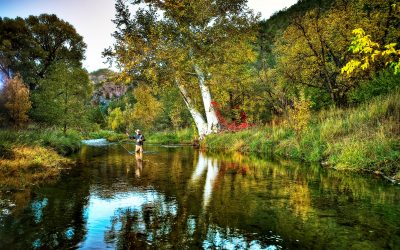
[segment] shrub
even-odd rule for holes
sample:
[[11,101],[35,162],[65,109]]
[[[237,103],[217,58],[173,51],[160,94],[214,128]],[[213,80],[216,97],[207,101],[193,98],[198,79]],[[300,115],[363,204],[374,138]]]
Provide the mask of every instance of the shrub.
[[303,94],[299,99],[295,100],[293,109],[289,109],[289,123],[290,125],[298,134],[305,129],[308,125],[310,121],[311,115],[310,106],[311,108],[311,101],[307,100]]
[[368,101],[377,96],[383,95],[387,95],[395,90],[400,88],[400,74],[394,75],[393,73],[393,69],[387,69],[378,73],[377,76],[372,79],[361,84],[360,88],[355,88],[349,95],[350,102],[357,104],[364,103]]
[[7,189],[20,189],[29,185],[41,183],[45,180],[54,178],[58,176],[62,167],[69,166],[72,162],[71,160],[58,155],[54,150],[38,146],[16,146],[11,149],[14,156],[8,159],[0,158],[0,189],[6,188]]

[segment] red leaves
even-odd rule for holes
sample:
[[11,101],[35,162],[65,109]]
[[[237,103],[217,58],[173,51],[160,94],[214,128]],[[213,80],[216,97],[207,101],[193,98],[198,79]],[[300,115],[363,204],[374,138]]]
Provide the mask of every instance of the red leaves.
[[[248,123],[247,120],[247,115],[242,109],[240,112],[240,121],[235,121],[235,120],[230,123],[228,123],[221,113],[221,107],[219,103],[215,101],[212,101],[211,103],[215,111],[218,120],[221,125],[223,130],[232,131],[238,131],[250,128],[251,127],[255,125],[253,125]],[[239,105],[233,109],[240,109]]]

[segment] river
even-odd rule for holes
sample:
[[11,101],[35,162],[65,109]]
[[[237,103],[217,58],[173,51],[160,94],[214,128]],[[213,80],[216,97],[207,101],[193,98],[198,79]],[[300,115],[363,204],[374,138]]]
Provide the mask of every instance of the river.
[[266,160],[255,156],[207,154],[186,146],[178,147],[146,146],[142,158],[127,153],[124,148],[114,144],[100,147],[86,146],[75,157],[78,166],[64,172],[58,181],[8,195],[3,193],[3,201],[8,199],[8,205],[2,205],[0,215],[0,249],[270,249],[400,249],[400,185],[394,185],[377,178],[326,170],[317,165],[308,165],[282,160]]

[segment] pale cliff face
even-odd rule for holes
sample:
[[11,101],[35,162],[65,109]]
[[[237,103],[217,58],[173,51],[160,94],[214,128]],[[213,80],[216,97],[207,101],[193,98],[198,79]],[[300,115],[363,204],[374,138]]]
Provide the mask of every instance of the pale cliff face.
[[97,71],[90,74],[90,79],[94,85],[95,89],[92,100],[94,102],[105,102],[109,101],[114,98],[117,98],[123,95],[127,92],[129,86],[116,84],[110,80],[109,81],[110,75],[115,73],[107,69],[102,69]]

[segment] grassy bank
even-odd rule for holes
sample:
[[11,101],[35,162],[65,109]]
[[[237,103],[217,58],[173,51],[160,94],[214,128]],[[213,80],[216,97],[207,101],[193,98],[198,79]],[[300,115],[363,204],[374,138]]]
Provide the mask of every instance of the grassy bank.
[[224,133],[208,136],[202,143],[202,147],[212,151],[222,150],[229,151],[254,152],[279,156],[311,162],[319,162],[339,170],[360,171],[378,171],[390,176],[400,179],[400,94],[397,92],[385,97],[379,97],[359,107],[345,110],[341,109],[333,109],[321,112],[313,117],[306,128],[299,132],[284,124],[252,129],[235,133]]
[[72,161],[60,155],[52,149],[39,146],[27,147],[29,146],[16,146],[11,148],[9,157],[0,158],[0,190],[4,189],[9,190],[17,190],[22,189],[28,186],[38,184],[57,177],[62,169],[71,165]]
[[1,157],[1,152],[15,146],[40,146],[50,148],[62,155],[67,155],[76,151],[79,150],[81,137],[79,133],[72,131],[65,134],[59,130],[53,129],[42,129],[20,130],[15,130],[7,129],[5,130],[0,130],[0,155]]
[[192,144],[196,135],[192,128],[187,128],[182,130],[170,132],[166,131],[162,132],[150,133],[149,135],[145,135],[146,137],[146,143],[163,144]]
[[73,132],[66,134],[53,129],[39,130],[0,130],[0,189],[22,189],[27,186],[37,184],[49,179],[55,178],[59,174],[61,169],[71,165],[72,161],[62,156],[77,151],[80,147],[80,134]]

